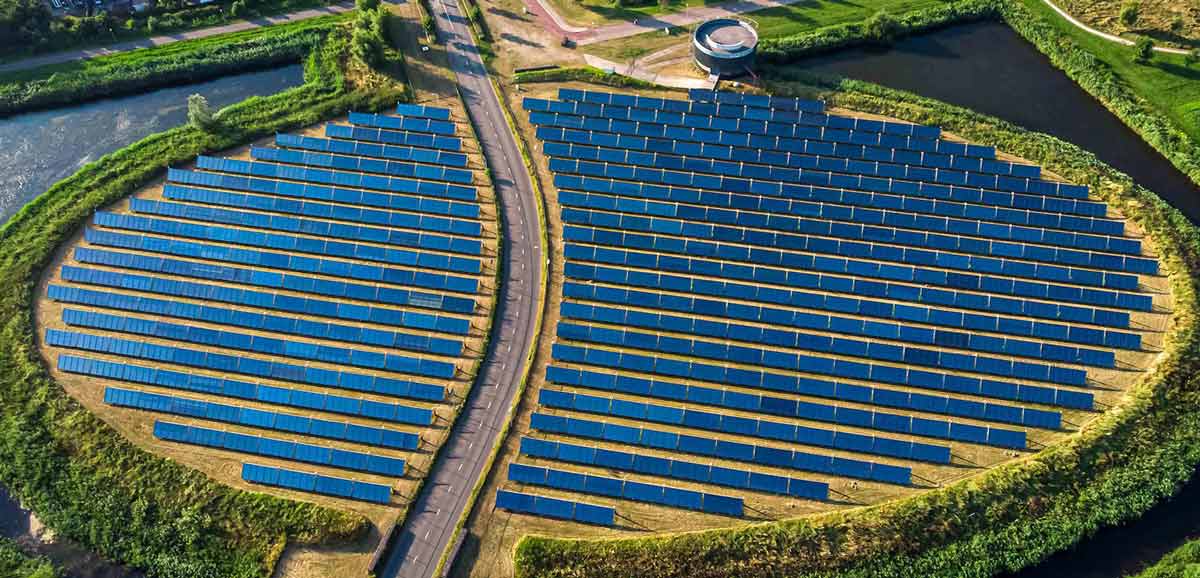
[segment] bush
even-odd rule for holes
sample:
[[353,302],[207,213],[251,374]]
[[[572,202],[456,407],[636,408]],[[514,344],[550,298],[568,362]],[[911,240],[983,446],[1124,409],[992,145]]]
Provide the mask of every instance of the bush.
[[1150,61],[1154,55],[1154,45],[1152,40],[1147,37],[1143,36],[1136,39],[1133,49],[1133,61],[1140,63],[1144,63]]
[[1127,2],[1121,9],[1119,16],[1120,20],[1125,27],[1129,28],[1134,26],[1140,18],[1140,5],[1135,2]]
[[1194,66],[1198,62],[1200,62],[1200,48],[1193,48],[1187,52],[1184,56],[1184,61],[1187,66]]
[[230,15],[235,18],[239,18],[245,15],[247,10],[246,5],[244,0],[235,0],[230,6]]
[[360,12],[372,12],[376,10],[380,7],[380,0],[356,0],[355,5]]
[[160,29],[159,18],[156,16],[152,15],[147,18],[146,23],[146,30],[148,34],[154,34]]
[[877,44],[883,45],[887,45],[892,43],[900,32],[902,27],[899,21],[894,17],[885,11],[878,11],[865,21],[864,28],[864,35],[866,39]]

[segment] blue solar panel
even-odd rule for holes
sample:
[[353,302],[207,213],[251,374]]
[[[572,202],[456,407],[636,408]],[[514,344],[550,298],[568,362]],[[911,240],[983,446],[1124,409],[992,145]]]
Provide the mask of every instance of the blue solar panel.
[[331,495],[339,497],[383,504],[390,503],[391,488],[387,486],[354,480],[301,472],[248,463],[243,465],[242,476],[244,480],[254,483],[291,489]]

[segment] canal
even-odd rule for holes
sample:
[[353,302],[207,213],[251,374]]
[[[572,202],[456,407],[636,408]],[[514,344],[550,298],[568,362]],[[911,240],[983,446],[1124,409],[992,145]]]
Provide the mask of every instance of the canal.
[[[1193,220],[1200,222],[1200,188],[1103,106],[1051,64],[1043,54],[1008,27],[998,22],[984,22],[950,28],[905,39],[888,49],[860,49],[846,50],[801,61],[795,67],[806,72],[855,78],[914,93],[994,116],[1036,131],[1050,134],[1090,151],[1102,161],[1131,176],[1136,182],[1154,191]],[[1120,527],[1104,529],[1074,549],[1051,557],[1041,564],[1012,575],[1008,578],[1119,578],[1154,562],[1190,538],[1200,537],[1200,485],[1194,477],[1176,497],[1156,507],[1139,520]]]

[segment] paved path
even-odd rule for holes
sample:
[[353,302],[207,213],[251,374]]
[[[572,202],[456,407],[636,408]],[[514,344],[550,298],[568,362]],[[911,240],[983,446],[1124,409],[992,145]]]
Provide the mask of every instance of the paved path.
[[[1088,33],[1105,39],[1114,42],[1128,46],[1133,46],[1135,42],[1131,40],[1095,29],[1078,20],[1067,12],[1056,5],[1050,0],[1043,0],[1045,4],[1073,25],[1083,30]],[[1157,52],[1176,54],[1186,54],[1190,51],[1184,49],[1154,46],[1153,50]]]
[[143,48],[165,45],[184,40],[209,37],[215,35],[253,29],[265,26],[302,20],[319,16],[345,12],[354,9],[354,1],[344,0],[340,3],[281,15],[234,22],[224,25],[187,31],[180,33],[124,42],[107,46],[59,52],[24,59],[0,65],[0,73],[22,70],[48,65],[87,59]]
[[525,0],[525,5],[530,12],[536,14],[545,26],[557,35],[569,38],[575,42],[577,46],[581,46],[623,38],[648,32],[660,31],[664,28],[683,26],[719,17],[730,17],[765,9],[798,3],[804,0],[735,0],[717,5],[691,8],[657,17],[641,18],[634,22],[623,22],[597,27],[580,27],[570,25],[554,8],[548,0]]
[[444,43],[467,110],[474,123],[500,201],[504,238],[505,275],[500,285],[489,349],[481,366],[479,377],[442,451],[442,458],[435,466],[401,528],[387,559],[380,566],[380,578],[431,578],[438,561],[447,548],[476,482],[488,472],[483,471],[517,392],[528,356],[535,342],[535,325],[541,307],[543,251],[537,207],[527,170],[467,24],[456,0],[434,0],[435,22]]
[[636,62],[627,64],[618,63],[600,58],[586,53],[584,57],[586,63],[590,66],[604,70],[611,70],[616,73],[663,86],[688,89],[699,88],[712,90],[715,86],[715,81],[711,78],[700,78],[665,75],[644,67],[637,66]]

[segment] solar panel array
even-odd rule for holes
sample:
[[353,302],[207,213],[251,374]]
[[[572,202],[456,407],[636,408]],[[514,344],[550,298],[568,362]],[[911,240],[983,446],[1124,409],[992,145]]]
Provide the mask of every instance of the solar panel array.
[[477,366],[482,332],[491,313],[496,248],[491,193],[477,186],[471,144],[463,141],[450,109],[401,103],[394,114],[350,114],[347,122],[328,123],[321,133],[276,135],[273,146],[252,146],[245,158],[197,157],[193,168],[172,168],[160,193],[151,190],[98,213],[49,285],[47,295],[56,306],[44,339],[57,355],[57,369],[85,384],[120,382],[103,388],[104,403],[176,418],[152,421],[157,439],[272,461],[271,465],[244,464],[243,479],[251,483],[384,504],[390,503],[393,487],[425,469],[407,467],[423,448],[440,443],[456,397],[464,396]]
[[[932,473],[973,465],[957,456],[1031,449],[1031,436],[1068,427],[1064,413],[1095,410],[1095,374],[1115,375],[1143,344],[1137,317],[1155,309],[1142,280],[1158,274],[1158,264],[1086,188],[1044,177],[1039,167],[1000,159],[993,148],[956,142],[932,127],[831,114],[820,102],[699,90],[680,100],[561,88],[557,99],[528,97],[523,102],[547,160],[561,209],[565,281],[551,361],[509,482],[626,503],[638,501],[735,517],[761,494],[826,502],[834,490],[868,485],[881,491],[929,484]],[[511,510],[547,515],[522,504]]]

